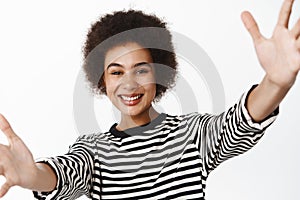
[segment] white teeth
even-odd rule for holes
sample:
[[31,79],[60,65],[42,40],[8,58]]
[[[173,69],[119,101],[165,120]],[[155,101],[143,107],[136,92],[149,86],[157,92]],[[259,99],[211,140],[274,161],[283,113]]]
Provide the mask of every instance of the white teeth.
[[141,97],[142,95],[141,94],[136,96],[130,97],[121,95],[121,98],[124,100],[128,101],[132,101],[137,99]]

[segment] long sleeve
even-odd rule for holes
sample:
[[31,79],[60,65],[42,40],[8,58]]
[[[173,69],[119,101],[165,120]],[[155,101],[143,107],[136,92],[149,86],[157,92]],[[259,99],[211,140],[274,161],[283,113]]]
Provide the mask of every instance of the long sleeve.
[[50,192],[41,192],[33,191],[35,199],[47,199],[68,200],[75,199],[85,194],[85,195],[90,196],[90,192],[92,180],[92,175],[94,163],[94,154],[88,146],[90,141],[84,140],[83,137],[79,137],[75,143],[70,147],[68,153],[64,155],[55,157],[39,159],[35,162],[42,162],[48,164],[54,171],[57,177],[57,184],[55,190]]
[[203,161],[205,171],[208,173],[214,169],[221,163],[230,158],[241,154],[247,151],[255,145],[263,135],[266,128],[270,126],[274,121],[279,112],[278,107],[274,112],[261,122],[257,123],[253,121],[246,108],[245,103],[249,93],[255,87],[252,87],[248,92],[244,94],[238,102],[234,106],[230,107],[227,111],[216,116],[214,115],[206,114],[194,118],[198,122],[196,138],[196,144],[200,152],[200,155]]

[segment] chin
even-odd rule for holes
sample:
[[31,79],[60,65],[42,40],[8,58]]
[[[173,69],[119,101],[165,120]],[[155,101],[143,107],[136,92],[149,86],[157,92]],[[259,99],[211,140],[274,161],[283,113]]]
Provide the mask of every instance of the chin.
[[145,113],[145,111],[138,110],[134,109],[129,109],[127,110],[121,110],[121,114],[123,115],[132,116],[133,117],[141,115]]

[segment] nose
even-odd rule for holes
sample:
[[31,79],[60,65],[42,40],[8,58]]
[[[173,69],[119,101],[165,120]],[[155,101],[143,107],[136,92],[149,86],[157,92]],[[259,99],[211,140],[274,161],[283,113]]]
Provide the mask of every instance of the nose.
[[124,74],[122,78],[121,83],[123,89],[128,91],[132,91],[136,90],[139,86],[138,82],[136,81],[136,77],[131,73],[126,73],[128,74]]

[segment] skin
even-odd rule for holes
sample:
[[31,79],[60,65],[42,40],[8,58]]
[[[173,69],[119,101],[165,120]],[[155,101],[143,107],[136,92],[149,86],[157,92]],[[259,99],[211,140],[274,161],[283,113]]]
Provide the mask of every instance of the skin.
[[278,21],[271,38],[267,39],[260,32],[256,22],[250,13],[246,11],[242,13],[241,17],[244,24],[251,36],[253,40],[259,62],[265,71],[265,75],[262,81],[257,88],[254,89],[249,96],[247,106],[249,113],[254,121],[260,121],[264,119],[276,109],[294,83],[300,68],[300,18],[293,27],[289,30],[288,25],[293,3],[293,0],[285,0],[282,6],[279,16]]
[[[104,79],[107,96],[114,105],[121,113],[121,120],[116,129],[123,130],[133,127],[142,125],[147,123],[158,116],[158,113],[153,109],[152,104],[156,93],[155,72],[151,63],[153,62],[150,52],[136,43],[126,43],[126,44],[112,48],[106,54],[104,65]],[[141,97],[133,101],[124,101],[123,96],[129,97],[133,97],[139,95]]]
[[[254,121],[261,121],[274,111],[278,106],[294,83],[300,68],[300,18],[291,29],[288,29],[288,23],[293,3],[293,0],[285,0],[282,5],[277,24],[274,30],[272,37],[268,39],[261,35],[256,22],[250,13],[246,11],[242,13],[242,21],[252,37],[256,51],[258,59],[266,74],[260,84],[250,94],[246,104],[249,113]],[[149,80],[144,82],[138,79],[137,74],[131,73],[135,63],[152,61],[144,50],[132,51],[125,51],[132,50],[129,46],[125,45],[116,49],[107,54],[106,69],[111,62],[115,62],[122,64],[124,72],[121,77],[111,77],[105,71],[105,78],[108,95],[111,100],[117,108],[119,108],[122,114],[122,119],[118,127],[121,130],[130,127],[142,124],[156,117],[157,113],[152,108],[150,102],[151,96],[153,92],[153,72],[146,75]],[[9,123],[4,116],[0,114],[0,128],[7,138],[10,145],[4,145],[0,144],[0,174],[6,178],[6,182],[2,186],[0,190],[0,197],[4,196],[11,187],[17,185],[31,190],[42,191],[50,191],[54,189],[57,181],[54,173],[51,168],[44,164],[36,164],[30,151],[13,130]],[[145,93],[145,97],[139,106],[129,108],[119,102],[118,95],[124,93]],[[129,53],[119,57],[111,56],[112,52],[117,52],[117,50]],[[139,53],[143,54],[145,60],[138,60],[134,55]],[[128,61],[122,58],[133,58]],[[42,181],[47,179],[47,182]],[[131,77],[135,80],[134,82]]]

